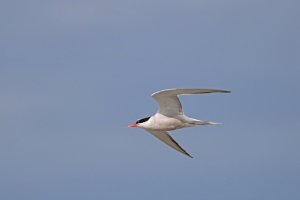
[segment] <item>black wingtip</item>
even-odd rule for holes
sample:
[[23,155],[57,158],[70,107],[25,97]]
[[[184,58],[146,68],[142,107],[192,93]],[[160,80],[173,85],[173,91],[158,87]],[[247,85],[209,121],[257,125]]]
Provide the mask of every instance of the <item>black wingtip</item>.
[[220,91],[223,93],[231,93],[231,91],[225,90]]
[[194,157],[188,154],[187,156],[191,158],[192,158]]
[[188,153],[185,151],[184,150],[184,155],[189,156],[187,157],[193,158],[193,156],[192,156]]

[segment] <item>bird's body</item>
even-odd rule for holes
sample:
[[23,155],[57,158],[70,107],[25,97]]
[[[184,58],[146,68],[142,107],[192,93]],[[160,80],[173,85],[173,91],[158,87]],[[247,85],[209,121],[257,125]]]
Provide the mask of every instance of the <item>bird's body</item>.
[[164,115],[157,112],[154,116],[150,117],[150,119],[143,124],[143,128],[147,130],[160,131],[170,131],[182,128],[191,127],[198,125],[205,125],[216,124],[212,122],[207,122],[195,119],[188,117],[183,114],[170,117]]
[[165,90],[159,91],[151,95],[159,104],[159,108],[156,114],[150,117],[147,117],[139,120],[135,123],[127,127],[139,127],[143,128],[162,141],[171,147],[184,154],[190,157],[192,157],[169,135],[168,131],[170,131],[182,128],[191,127],[199,125],[213,125],[219,123],[198,120],[189,117],[184,114],[181,103],[177,95],[190,94],[213,93],[217,92],[228,93],[229,91],[222,90],[206,89],[169,89]]

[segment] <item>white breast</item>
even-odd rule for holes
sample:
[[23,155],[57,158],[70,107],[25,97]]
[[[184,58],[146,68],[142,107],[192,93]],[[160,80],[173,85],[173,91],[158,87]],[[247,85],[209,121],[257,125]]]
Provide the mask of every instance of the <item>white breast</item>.
[[168,117],[163,115],[159,113],[157,113],[152,117],[148,120],[148,121],[143,127],[143,128],[151,130],[162,131],[169,131],[184,127],[184,123],[179,119],[178,118]]

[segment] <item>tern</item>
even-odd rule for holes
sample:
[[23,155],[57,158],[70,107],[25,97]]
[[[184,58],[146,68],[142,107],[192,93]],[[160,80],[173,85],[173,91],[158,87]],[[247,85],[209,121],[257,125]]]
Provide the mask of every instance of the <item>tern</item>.
[[219,123],[207,121],[203,121],[186,116],[183,111],[182,105],[178,97],[180,95],[196,94],[215,93],[227,93],[231,92],[226,90],[212,89],[166,89],[153,93],[151,96],[156,100],[159,105],[159,109],[153,116],[140,119],[134,123],[128,126],[130,128],[139,127],[144,129],[163,142],[168,145],[172,148],[183,154],[192,158],[192,156],[185,150],[170,136],[169,132],[177,129],[189,127],[193,127],[199,125],[214,125]]

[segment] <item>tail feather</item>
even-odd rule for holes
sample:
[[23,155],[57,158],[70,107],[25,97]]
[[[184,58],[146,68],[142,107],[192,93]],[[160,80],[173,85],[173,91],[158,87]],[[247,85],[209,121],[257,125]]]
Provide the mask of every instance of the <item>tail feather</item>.
[[203,121],[196,121],[196,124],[199,125],[217,125],[222,123],[215,122]]

